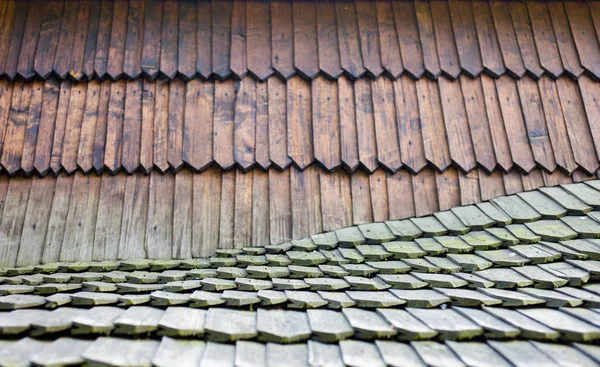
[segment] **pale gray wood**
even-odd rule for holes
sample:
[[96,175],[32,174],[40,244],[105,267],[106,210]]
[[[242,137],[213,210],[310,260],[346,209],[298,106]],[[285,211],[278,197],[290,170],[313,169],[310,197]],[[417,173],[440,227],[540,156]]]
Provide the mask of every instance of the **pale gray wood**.
[[326,342],[333,342],[351,337],[354,333],[354,331],[346,319],[341,312],[329,310],[307,310],[308,317],[312,333],[320,340]]
[[309,338],[312,332],[309,323],[307,314],[303,312],[279,310],[266,310],[261,308],[257,310],[257,321],[258,339],[262,341],[285,343],[291,343],[305,340]]
[[467,318],[484,329],[484,336],[490,338],[496,339],[511,338],[518,336],[521,332],[519,329],[503,321],[480,309],[475,308],[453,307],[454,310]]
[[407,290],[403,290],[391,289],[390,292],[400,299],[405,300],[408,307],[412,307],[429,308],[436,307],[444,303],[449,303],[452,301],[447,297],[440,293],[427,289]]
[[314,341],[310,340],[308,343],[308,364],[312,367],[344,367],[345,365],[343,361],[340,349],[338,345],[334,344],[327,344]]
[[597,327],[600,327],[600,312],[598,312],[598,309],[576,308],[562,307],[564,308],[560,308],[560,311],[566,313],[583,321],[591,324]]
[[388,307],[394,307],[405,303],[407,302],[396,297],[390,293],[385,291],[346,291],[346,293],[354,302],[355,300],[357,306],[361,308]]
[[485,343],[475,342],[463,342],[447,341],[446,345],[452,349],[464,363],[471,367],[511,367],[511,364],[509,363],[503,358],[493,349]]
[[555,219],[563,216],[567,214],[567,210],[558,203],[552,200],[543,194],[539,191],[530,191],[526,192],[517,193],[518,196],[526,202],[545,218],[548,219]]
[[386,363],[390,366],[397,367],[427,367],[416,352],[410,345],[393,341],[376,340],[375,343],[385,363]]
[[516,195],[499,197],[498,197],[491,200],[495,205],[507,214],[513,219],[515,223],[522,223],[529,222],[541,219],[543,217],[523,200]]
[[34,309],[26,309],[22,310],[17,310],[9,312],[0,312],[0,335],[14,335],[19,334],[29,329],[32,323],[39,319],[46,318],[51,311]]
[[600,346],[584,344],[580,343],[574,343],[573,346],[587,355],[592,358],[598,363],[600,363]]
[[152,367],[152,359],[158,349],[160,342],[152,340],[135,340],[107,337],[100,337],[94,341],[92,345],[84,351],[83,358],[87,365],[108,365],[118,367]]
[[412,342],[411,344],[421,358],[428,366],[435,367],[466,367],[464,363],[444,344],[427,341],[420,341],[416,342]]
[[257,329],[256,312],[250,311],[242,311],[219,308],[210,308],[206,316],[205,330],[208,339],[216,341],[234,341],[244,339],[253,339],[257,334]]
[[582,305],[583,301],[577,298],[569,296],[565,294],[556,291],[544,289],[530,288],[520,288],[519,291],[534,297],[542,299],[546,301],[546,307],[554,308],[563,307],[576,307]]
[[438,288],[434,288],[435,291],[439,292],[452,299],[452,306],[464,306],[475,307],[483,305],[489,306],[501,304],[502,302],[501,300],[488,296],[480,292],[474,290],[466,289]]
[[354,340],[344,340],[340,342],[340,347],[344,363],[349,366],[356,367],[368,366],[377,367],[385,367],[386,365],[382,358],[376,345],[371,343]]
[[451,211],[445,211],[441,212],[433,213],[433,216],[439,220],[442,225],[448,229],[450,234],[463,234],[469,232],[469,227],[465,226],[465,224]]
[[556,340],[560,335],[560,333],[516,311],[501,308],[489,307],[484,307],[484,310],[490,314],[511,325],[521,330],[521,336],[524,338],[529,338],[539,340]]
[[287,304],[289,308],[318,308],[327,305],[327,301],[322,298],[318,293],[309,291],[290,291],[286,290],[285,293],[286,296],[291,303]]
[[525,277],[511,269],[490,268],[484,270],[473,273],[495,284],[494,287],[499,288],[505,288],[524,287],[528,286],[533,285],[533,281]]
[[204,332],[204,327],[206,316],[206,310],[195,309],[186,307],[168,307],[164,313],[158,324],[159,330],[159,335],[175,336],[180,337],[186,337],[202,335]]
[[482,334],[483,334],[483,329],[468,319],[451,309],[427,309],[407,308],[407,311],[418,319],[430,328],[438,332],[441,338],[447,340],[471,339]]
[[30,366],[30,359],[36,354],[43,352],[47,348],[50,343],[45,341],[41,341],[27,337],[11,344],[4,348],[0,348],[0,365],[9,367],[26,367]]
[[178,293],[159,291],[155,291],[150,294],[152,300],[151,305],[154,306],[165,307],[163,306],[185,305],[190,301],[190,294],[186,293]]
[[586,204],[596,209],[600,208],[600,193],[599,191],[584,183],[575,183],[571,184],[564,184],[560,186],[571,194],[575,196]]
[[158,329],[158,324],[164,313],[164,311],[159,309],[146,306],[135,306],[129,308],[118,317],[114,322],[116,326],[115,333],[118,334],[126,334],[126,335],[147,333],[155,331]]
[[87,340],[75,339],[67,337],[61,337],[50,344],[40,352],[31,357],[31,362],[38,366],[63,366],[78,365],[84,362],[82,356],[83,352],[94,342]]
[[235,362],[235,367],[266,367],[266,345],[261,343],[256,342],[244,341],[236,341]]
[[520,292],[501,289],[487,288],[481,288],[477,290],[489,296],[499,299],[503,301],[502,305],[506,307],[527,306],[544,304],[545,302],[543,299],[537,298]]
[[211,342],[207,342],[206,344],[204,353],[201,361],[199,367],[234,367],[235,355],[235,347],[234,345]]
[[389,221],[385,222],[385,223],[393,234],[401,241],[408,241],[420,237],[423,233],[414,223],[407,219],[408,220],[396,221]]
[[83,292],[79,292],[71,295],[72,303],[77,306],[92,306],[109,305],[116,304],[118,301],[119,295],[112,293]]
[[377,309],[377,313],[384,317],[395,329],[398,333],[397,338],[404,340],[420,340],[434,338],[438,333],[438,332],[430,328],[406,311],[398,309]]
[[461,222],[470,227],[474,230],[479,230],[490,227],[495,224],[495,221],[490,218],[484,213],[480,209],[473,205],[466,206],[458,207],[451,209],[454,214],[461,220]]
[[524,341],[512,341],[508,342],[492,341],[488,341],[488,344],[498,352],[511,363],[516,367],[544,366],[551,367],[557,367],[561,365],[555,363],[552,359],[528,342]]
[[114,322],[125,310],[121,308],[106,306],[97,306],[99,307],[94,307],[88,310],[88,312],[82,314],[73,319],[73,326],[72,333],[75,335],[79,334],[83,335],[88,334],[108,334],[113,330],[115,326]]
[[534,309],[521,309],[519,312],[534,320],[535,320],[551,328],[560,332],[562,338],[575,341],[582,341],[587,342],[596,340],[600,338],[600,328],[594,326],[588,323],[566,314],[557,310],[549,309],[536,308]]
[[571,287],[562,287],[557,289],[558,292],[563,293],[576,298],[583,300],[585,306],[590,307],[600,307],[600,296],[598,295],[582,289]]
[[39,319],[32,323],[32,327],[31,336],[37,336],[49,333],[55,333],[70,330],[75,318],[87,312],[88,310],[68,307],[61,307],[51,312],[47,317]]
[[191,340],[173,339],[165,336],[162,339],[157,351],[152,360],[152,364],[156,367],[167,367],[171,366],[186,367],[197,367],[199,364],[204,352],[205,344],[203,341],[197,340]]
[[553,343],[545,343],[533,341],[531,343],[538,349],[562,366],[594,367],[598,365],[594,360],[575,348],[571,346]]
[[267,367],[278,367],[282,366],[291,367],[308,367],[308,349],[306,344],[290,344],[288,345],[284,344],[268,343],[266,350]]
[[360,339],[365,339],[389,337],[395,336],[397,332],[385,319],[373,311],[369,311],[356,308],[344,308],[342,311],[344,315],[354,330],[356,337]]

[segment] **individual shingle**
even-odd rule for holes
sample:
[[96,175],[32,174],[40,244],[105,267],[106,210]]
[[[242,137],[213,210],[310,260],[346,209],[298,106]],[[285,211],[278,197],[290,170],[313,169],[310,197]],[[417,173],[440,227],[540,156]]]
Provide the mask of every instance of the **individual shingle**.
[[329,310],[307,310],[307,313],[312,334],[319,340],[325,342],[336,342],[351,337],[354,333],[354,331],[342,313],[340,312]]
[[343,363],[341,352],[339,346],[335,344],[331,344],[321,343],[316,341],[308,341],[308,362],[310,366],[320,366],[343,367],[345,366],[344,361]]
[[152,260],[150,263],[150,271],[157,272],[157,271],[161,271],[178,268],[180,265],[181,261],[177,259],[155,259],[157,260]]
[[515,291],[507,290],[503,289],[487,288],[482,288],[477,290],[492,297],[499,299],[503,301],[502,306],[506,307],[529,306],[533,305],[542,304],[546,302],[544,300]]
[[178,292],[191,291],[200,288],[202,285],[200,280],[185,280],[181,281],[172,281],[164,284],[163,290],[167,292]]
[[225,300],[227,306],[234,307],[246,306],[256,304],[261,302],[261,299],[257,297],[257,292],[249,291],[226,290],[222,294],[222,299]]
[[567,214],[567,210],[558,203],[550,198],[539,191],[529,191],[525,192],[517,193],[517,195],[538,212],[545,219],[556,219],[564,216]]
[[127,281],[128,282],[136,284],[150,284],[158,282],[158,273],[149,272],[145,271],[135,271],[130,273],[125,276]]
[[300,279],[291,279],[279,278],[275,278],[271,280],[275,289],[280,290],[294,290],[307,289],[310,287],[304,280]]
[[419,259],[404,259],[403,261],[407,264],[413,269],[417,271],[424,272],[436,273],[441,271],[441,268],[433,264],[427,260],[423,258],[424,259],[417,258]]
[[236,342],[235,357],[235,366],[243,367],[266,366],[266,345],[256,342],[241,340]]
[[289,250],[293,247],[291,242],[286,242],[276,245],[269,245],[265,246],[265,251],[266,249],[267,254],[279,254]]
[[180,264],[180,268],[189,270],[194,269],[199,269],[206,268],[210,267],[210,262],[208,259],[202,258],[197,258],[195,259],[189,259],[181,260]]
[[385,222],[390,230],[398,240],[403,241],[409,241],[422,236],[423,232],[410,220],[406,219],[401,221],[389,221]]
[[516,245],[511,247],[510,249],[520,255],[530,260],[534,264],[544,263],[553,261],[561,258],[562,255],[558,252],[551,249],[550,248],[535,244],[530,244],[528,245]]
[[341,246],[355,246],[366,242],[366,240],[362,234],[362,233],[358,227],[349,227],[341,229],[335,231],[335,234]]
[[159,291],[155,291],[150,294],[151,301],[151,305],[160,307],[165,306],[180,305],[184,305],[188,303],[190,298],[190,294],[186,294],[169,292]]
[[292,291],[286,290],[285,294],[289,302],[288,307],[293,308],[317,308],[322,307],[327,305],[327,301],[322,298],[318,293],[309,291]]
[[221,293],[209,292],[204,291],[200,290],[192,293],[190,297],[190,307],[206,307],[219,305],[225,303],[225,300],[221,298]]
[[242,249],[218,249],[214,252],[216,257],[225,258],[233,258],[242,253]]
[[513,219],[514,223],[523,223],[535,221],[540,219],[543,217],[540,214],[523,200],[514,194],[510,196],[503,196],[492,199],[491,201],[509,216]]
[[541,237],[542,240],[547,241],[563,241],[572,239],[577,237],[579,235],[565,224],[563,222],[555,220],[541,220],[534,222],[525,224],[532,232]]
[[366,265],[375,269],[377,269],[378,274],[398,274],[405,273],[410,271],[411,267],[401,261],[388,260],[388,261],[367,262]]
[[205,349],[199,367],[211,367],[215,366],[224,367],[233,367],[235,360],[235,346],[228,344],[212,342],[206,342]]
[[13,367],[30,366],[30,361],[33,356],[45,350],[49,346],[48,342],[38,340],[26,337],[14,343],[12,343],[5,347],[0,349],[0,365]]
[[341,266],[333,265],[319,265],[319,270],[320,270],[326,275],[330,277],[334,277],[339,278],[349,275],[349,272],[345,270]]
[[266,253],[266,249],[263,247],[243,247],[242,250],[243,254],[250,255],[254,256],[263,255]]
[[569,307],[560,307],[560,311],[572,316],[581,320],[597,327],[600,327],[600,312],[596,309],[591,309],[580,307],[573,308]]
[[329,250],[327,249],[332,249],[336,247],[338,243],[338,239],[335,232],[328,232],[324,233],[311,236],[312,241],[320,249]]
[[232,289],[236,289],[237,287],[236,283],[232,280],[221,279],[215,278],[206,278],[201,280],[202,289],[208,291],[220,291]]
[[204,328],[206,315],[206,311],[187,307],[167,307],[158,324],[159,330],[159,335],[163,335],[177,337],[185,337],[202,335],[204,332]]
[[[443,246],[446,250],[446,252],[454,254],[473,252],[473,247],[469,245],[459,237],[455,236],[441,236],[433,239]],[[420,244],[422,243],[417,241],[418,243]]]
[[106,365],[122,367],[128,367],[132,366],[141,367],[152,367],[152,359],[156,352],[159,346],[159,342],[152,340],[131,340],[119,338],[105,337],[100,337],[94,341],[92,345],[84,351],[82,356],[87,365]]
[[502,226],[506,226],[512,224],[513,220],[510,216],[496,206],[489,202],[483,202],[481,203],[476,203],[477,208],[481,210],[485,214],[493,220],[497,222],[497,225]]
[[248,277],[261,279],[285,277],[289,276],[290,272],[288,268],[283,266],[279,267],[269,266],[249,266],[246,270]]
[[66,284],[58,283],[46,283],[48,284],[43,284],[35,286],[35,294],[50,294],[62,292],[69,292],[77,290],[82,288],[81,284],[70,283]]
[[584,254],[588,258],[592,260],[600,260],[600,245],[594,240],[586,240],[574,239],[576,240],[562,241],[561,244],[575,251]]
[[556,363],[549,357],[531,344],[525,341],[510,341],[506,342],[494,341],[488,341],[488,344],[504,357],[504,358],[517,367],[534,366],[540,366],[557,367],[561,365]]
[[386,307],[394,307],[405,303],[405,301],[399,299],[391,294],[387,292],[381,291],[346,291],[346,293],[352,300],[356,302],[357,307],[365,308]]
[[257,293],[258,298],[261,300],[261,304],[266,305],[274,305],[284,303],[288,300],[284,292],[280,291],[266,290],[259,290]]
[[157,351],[152,360],[153,366],[160,367],[164,367],[176,365],[183,367],[197,367],[199,364],[204,352],[205,344],[203,341],[197,340],[180,340],[167,337],[163,337]]
[[299,251],[313,251],[317,249],[317,247],[314,243],[311,238],[302,238],[304,239],[297,240],[293,240],[291,241],[292,247],[292,249]]
[[494,283],[496,288],[507,288],[524,287],[528,286],[533,285],[533,281],[525,277],[511,269],[490,268],[482,271],[475,272],[475,274]]
[[349,366],[362,366],[385,367],[386,365],[381,356],[375,344],[354,340],[345,340],[340,342],[340,347],[344,363]]
[[439,220],[442,225],[448,229],[449,234],[463,234],[468,232],[471,229],[465,225],[452,211],[445,211],[441,212],[433,213],[434,217]]
[[509,324],[521,330],[521,337],[523,338],[539,340],[553,340],[558,339],[560,333],[518,312],[518,311],[495,307],[484,307],[484,311]]
[[431,237],[436,236],[440,236],[445,234],[449,231],[433,216],[426,216],[428,217],[412,218],[409,220],[418,227],[422,231],[423,235]]
[[459,272],[454,274],[456,276],[468,282],[468,287],[471,288],[487,288],[492,287],[496,284],[495,283],[475,274]]
[[426,367],[424,363],[413,348],[409,345],[393,341],[376,340],[375,343],[385,363],[391,366],[423,367]]
[[95,306],[117,304],[119,297],[119,295],[112,293],[83,292],[78,292],[70,295],[71,299],[73,305],[78,306]]
[[71,274],[65,273],[54,273],[52,274],[44,275],[43,278],[43,282],[46,283],[68,283],[71,279]]
[[513,267],[512,269],[516,271],[522,275],[533,281],[536,288],[543,288],[548,289],[560,287],[565,285],[568,281],[567,279],[558,277],[548,272],[537,266],[529,265],[530,266]]
[[368,243],[380,243],[392,241],[396,238],[392,233],[388,227],[383,223],[370,223],[368,224],[362,224],[358,225],[358,227]]
[[245,291],[257,291],[263,289],[269,289],[273,288],[272,282],[267,280],[256,279],[246,278],[236,278],[235,281],[238,290]]
[[[48,264],[43,264],[35,265],[34,268],[34,273],[49,274],[58,272],[59,267],[59,263],[46,263]],[[2,275],[6,275],[6,272],[3,268],[4,272],[3,271]],[[110,269],[113,270],[115,269]]]
[[569,287],[563,287],[555,289],[556,291],[582,300],[585,306],[590,307],[600,307],[600,296],[596,294],[579,288]]
[[242,268],[234,267],[221,267],[217,268],[217,277],[221,279],[228,279],[230,280],[242,277],[246,277],[247,275],[246,270]]
[[192,269],[188,271],[188,278],[191,279],[196,280],[208,278],[216,278],[217,276],[217,271],[214,269]]
[[425,256],[426,252],[415,242],[399,241],[392,241],[383,244],[383,247],[389,252],[393,254],[393,258],[398,259],[413,258],[417,258]]
[[82,273],[77,273],[71,274],[71,282],[78,283],[94,281],[101,281],[103,277],[103,273],[99,272],[86,272]]
[[289,265],[288,268],[290,272],[290,277],[295,278],[321,277],[325,275],[320,271],[318,267],[309,266],[305,266]]
[[132,271],[148,269],[150,266],[151,260],[143,259],[132,259],[130,260],[124,260],[120,262],[119,266],[119,270],[128,272]]
[[432,338],[436,336],[437,332],[429,327],[405,310],[380,308],[376,310],[378,314],[387,320],[395,329],[398,333],[397,338],[404,340],[423,340]]
[[377,277],[375,278],[370,278],[354,276],[347,276],[343,278],[351,287],[352,290],[373,291],[384,290],[390,288],[390,285],[381,280],[382,279]]
[[570,227],[573,231],[577,232],[580,238],[600,238],[600,223],[586,216],[570,216],[562,218],[560,220]]
[[343,257],[342,253],[337,249],[331,251],[327,250],[320,250],[320,253],[326,258],[327,262],[327,264],[334,265],[345,264],[349,263],[349,260]]
[[286,253],[294,265],[311,266],[322,264],[327,262],[327,259],[320,252],[316,251],[312,251],[308,252],[304,251],[289,251]]
[[480,309],[476,308],[453,307],[452,309],[464,316],[484,329],[483,337],[494,339],[511,339],[517,337],[521,332],[519,329],[507,323]]
[[483,334],[483,329],[455,311],[451,309],[429,309],[407,308],[408,312],[433,330],[437,331],[439,337],[445,340],[452,340],[471,339],[479,335]]
[[531,309],[523,309],[518,311],[521,313],[561,333],[561,337],[568,340],[577,341],[589,342],[600,338],[600,329],[590,324],[560,311],[551,309],[535,308]]
[[356,339],[367,339],[392,337],[392,336],[396,335],[396,330],[382,317],[373,311],[369,311],[357,308],[344,308],[342,311],[344,315],[354,330]]
[[590,273],[592,276],[592,278],[597,278],[600,274],[600,261],[592,260],[568,260],[567,258],[566,262],[579,268]]
[[413,276],[408,274],[393,275],[389,275],[379,274],[378,277],[393,288],[398,289],[417,289],[422,288],[428,286],[428,283],[419,279],[418,279]]
[[297,311],[275,310],[266,310],[261,308],[257,310],[257,317],[256,326],[258,333],[258,339],[264,342],[291,343],[303,341],[309,338],[312,332],[309,323],[307,313]]
[[487,344],[479,342],[463,342],[447,341],[445,344],[466,364],[469,366],[484,366],[507,367],[512,366],[505,359]]
[[570,214],[580,215],[588,212],[592,210],[592,207],[586,204],[577,198],[559,187],[543,187],[538,189],[538,190],[546,195],[550,198],[555,201],[562,206],[567,209]]
[[123,295],[118,296],[118,306],[122,306],[126,307],[140,305],[151,302],[150,301],[150,296],[147,294],[127,294]]
[[[560,243],[542,241],[538,244],[544,248],[548,248],[552,250],[560,253],[564,259],[573,259],[584,260],[588,258],[588,255],[584,254],[585,253],[578,252],[561,243]],[[572,241],[577,241],[576,239]]]
[[468,282],[449,274],[433,274],[425,273],[413,272],[410,274],[419,279],[428,283],[432,287],[457,288],[467,286]]
[[[44,283],[44,276],[41,274],[33,274],[29,275],[23,275],[16,277],[11,277],[14,278],[19,278],[21,284],[26,285],[35,286]],[[6,282],[10,284],[10,280]]]
[[390,292],[399,298],[406,301],[406,307],[431,308],[436,307],[445,303],[449,303],[452,301],[447,297],[442,294],[437,292],[433,290],[426,289],[408,290],[403,290],[391,289]]
[[482,305],[486,305],[488,306],[501,304],[503,302],[501,300],[488,296],[480,292],[474,290],[464,289],[440,288],[433,288],[437,291],[452,299],[453,306],[463,306],[476,307]]
[[393,255],[387,251],[380,245],[357,245],[356,249],[362,256],[367,261],[381,261],[387,259]]
[[4,312],[0,313],[0,335],[15,335],[27,331],[30,327],[32,322],[39,318],[43,318],[47,317],[50,311],[34,309],[27,309],[23,310],[17,310],[9,312]]
[[414,240],[428,255],[437,256],[447,253],[447,248],[441,245],[436,239],[432,238],[421,238]]
[[244,266],[244,267],[253,265],[256,266],[267,265],[269,261],[268,260],[266,256],[262,255],[250,255],[244,254],[242,255],[237,255],[236,258],[237,261],[239,266]]
[[465,365],[445,344],[429,341],[417,341],[415,342],[411,342],[411,345],[427,366],[440,367],[465,367]]
[[114,322],[116,327],[115,334],[130,335],[142,334],[152,332],[158,330],[158,325],[165,311],[159,309],[145,306],[135,306],[129,308],[118,317]]
[[451,209],[454,214],[460,219],[460,221],[473,230],[481,230],[492,226],[496,223],[477,207],[473,205],[469,205],[453,208]]
[[53,311],[44,318],[39,318],[33,321],[31,325],[33,329],[30,334],[33,336],[40,336],[46,334],[57,333],[70,330],[73,324],[73,320],[78,316],[85,313],[88,310],[68,307],[62,307]]
[[506,249],[498,249],[500,250],[476,251],[475,254],[491,262],[497,266],[506,266],[511,267],[518,266],[522,266],[525,264],[530,262],[530,260],[526,258],[519,255],[513,251]]
[[64,366],[79,365],[83,363],[84,361],[82,357],[83,352],[93,343],[91,341],[66,337],[62,337],[55,340],[30,358],[30,361],[37,366]]
[[159,284],[144,284],[122,283],[117,283],[117,293],[142,293],[155,291],[163,289],[165,285]]
[[228,342],[245,339],[251,339],[257,336],[256,313],[251,311],[242,311],[219,308],[210,308],[207,313],[204,327],[207,338],[212,341]]
[[439,268],[441,272],[448,274],[452,274],[461,271],[461,267],[446,257],[441,257],[427,256],[423,259],[436,266],[435,267]]
[[591,186],[584,183],[575,183],[571,184],[565,184],[560,186],[571,194],[575,196],[582,201],[596,210],[600,207],[600,192]]
[[225,267],[235,267],[237,263],[237,261],[235,257],[211,257],[209,259],[212,268]]
[[10,268],[6,268],[5,271],[5,275],[12,276],[25,275],[29,275],[34,273],[35,269],[33,266],[24,266],[22,267]]
[[600,346],[593,345],[580,343],[573,343],[573,346],[578,350],[584,353],[588,356],[594,359],[596,363],[600,363]]
[[328,278],[308,278],[304,280],[310,287],[311,291],[317,291],[321,290],[324,291],[328,291],[341,290],[349,288],[351,286],[346,281],[342,279]]
[[462,268],[463,271],[471,272],[475,271],[482,270],[492,267],[494,265],[492,262],[474,254],[448,254],[447,258],[451,260]]
[[506,227],[507,230],[518,239],[522,243],[535,243],[540,242],[542,238],[538,235],[531,231],[528,227],[523,224],[514,224]]
[[575,348],[569,345],[563,345],[555,343],[547,343],[532,341],[531,343],[540,351],[548,356],[560,365],[587,367],[592,367],[598,365],[594,360]]
[[9,295],[5,296],[0,296],[0,310],[9,310],[27,308],[35,307],[45,305],[46,301],[45,297],[33,295]]
[[546,307],[554,308],[563,307],[576,307],[582,304],[584,302],[577,298],[566,295],[566,294],[551,290],[544,289],[528,288],[520,288],[518,291],[537,298],[542,299],[546,301]]
[[502,241],[499,240],[485,231],[478,231],[474,232],[471,232],[467,234],[460,236],[461,239],[476,250],[485,250],[498,248],[502,245]]
[[340,248],[339,250],[342,255],[349,263],[356,264],[362,263],[366,260],[365,259],[361,254],[359,251],[354,248]]
[[266,347],[266,358],[268,367],[281,365],[286,366],[308,367],[308,352],[306,344],[293,344],[289,345],[272,343],[268,343]]
[[520,240],[511,233],[508,229],[504,228],[493,227],[488,229],[487,227],[486,232],[490,234],[502,242],[502,245],[506,246],[510,246],[514,245],[519,244]]
[[0,285],[0,296],[2,296],[14,294],[22,294],[33,293],[34,289],[34,287],[33,286],[25,285],[18,285],[2,284],[4,285]]
[[72,335],[78,335],[109,334],[115,327],[114,321],[120,317],[120,316],[125,310],[121,308],[108,306],[99,306],[92,308],[86,312],[79,315],[73,319],[73,324]]
[[61,262],[60,264],[59,262],[59,267],[58,271],[61,272],[83,272],[89,270],[90,264],[89,262]]
[[342,292],[338,292],[318,291],[318,293],[322,298],[328,302],[327,307],[330,308],[336,309],[348,307],[352,307],[356,305],[356,302],[350,298],[347,294]]
[[343,264],[342,263],[341,268],[349,274],[347,275],[356,276],[368,276],[377,273],[378,271],[377,269],[366,264]]
[[538,267],[558,277],[567,279],[569,286],[579,287],[588,282],[590,278],[590,274],[589,273],[570,264],[565,262],[554,262],[556,263],[543,264],[539,264]]

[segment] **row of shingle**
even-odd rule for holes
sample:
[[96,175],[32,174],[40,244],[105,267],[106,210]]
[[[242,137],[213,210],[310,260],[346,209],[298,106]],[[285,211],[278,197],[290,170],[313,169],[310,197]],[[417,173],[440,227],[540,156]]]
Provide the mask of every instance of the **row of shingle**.
[[600,363],[600,346],[575,343],[571,345],[523,341],[460,342],[448,341],[441,343],[426,341],[407,343],[379,340],[373,343],[353,340],[342,341],[338,344],[325,344],[315,341],[297,344],[259,343],[239,340],[235,345],[193,340],[181,340],[164,337],[160,341],[146,340],[132,340],[103,337],[93,341],[64,337],[51,342],[27,338],[17,341],[0,341],[5,346],[0,353],[0,362],[4,365],[28,365],[32,362],[41,366],[57,366],[61,365],[78,366],[83,364],[122,367],[137,366],[144,367],[189,366],[212,367],[216,365],[224,367],[275,367],[284,366],[307,367],[343,366],[360,367],[383,367],[387,366],[400,367],[464,367],[468,366],[495,367],[527,366],[531,365],[551,367],[572,366],[592,367]]
[[293,343],[313,339],[328,343],[346,339],[360,339],[365,340],[382,339],[419,340],[433,339],[450,340],[466,340],[482,337],[490,339],[505,339],[562,340],[590,342],[600,339],[600,313],[598,309],[578,308],[523,308],[512,310],[498,307],[468,308],[460,307],[429,309],[409,307],[405,309],[380,308],[369,310],[357,308],[345,308],[341,311],[313,309],[304,312],[275,309],[269,310],[246,311],[213,307],[207,310],[182,307],[170,307],[163,309],[144,306],[133,306],[126,309],[109,306],[100,306],[89,309],[63,307],[52,311],[42,310],[18,310],[7,313],[0,313],[0,333],[5,336],[25,335],[51,337],[60,333],[81,336],[111,335],[129,337],[154,336],[165,336],[195,338],[221,342],[230,342],[240,340],[256,340],[264,342]]
[[355,79],[365,75],[376,77],[382,74],[395,78],[404,73],[415,78],[427,77],[489,74],[496,77],[507,73],[518,78],[526,73],[538,77],[545,73],[555,77],[565,74],[576,77],[585,72],[594,77],[600,77],[600,48],[597,23],[600,19],[600,8],[593,2],[581,4],[575,2],[527,3],[475,1],[471,2],[419,1],[410,2],[380,1],[375,4],[366,1],[344,2],[275,2],[271,3],[235,1],[189,2],[142,1],[126,2],[97,1],[87,2],[58,1],[48,2],[28,1],[0,3],[4,19],[0,24],[0,48],[7,51],[0,61],[0,73],[11,78],[48,77],[52,75],[79,80],[87,78],[137,78],[141,76],[191,79],[195,77],[242,78],[248,73],[263,81],[274,73],[286,79],[296,74],[312,79],[320,73],[334,79],[344,74]]
[[600,93],[600,85],[585,76],[576,81],[566,77],[553,80],[546,76],[537,81],[527,77],[517,81],[507,76],[495,81],[485,75],[476,79],[462,78],[454,82],[442,77],[436,81],[424,80],[414,81],[406,77],[393,81],[384,78],[373,81],[363,78],[351,83],[346,77],[333,82],[321,77],[309,83],[296,77],[284,83],[276,78],[260,84],[248,77],[238,82],[190,81],[96,81],[78,84],[55,80],[24,82],[0,81],[0,163],[8,174],[95,172],[178,171],[184,167],[194,171],[203,171],[212,166],[228,170],[236,166],[243,170],[275,168],[281,170],[293,164],[302,169],[315,163],[331,171],[341,167],[350,171],[363,169],[371,173],[381,167],[393,172],[403,169],[417,173],[429,165],[443,172],[453,166],[465,172],[481,167],[486,171],[519,169],[525,172],[540,168],[548,172],[560,171],[570,173],[580,170],[594,175],[599,166],[599,156],[597,104],[594,96]]

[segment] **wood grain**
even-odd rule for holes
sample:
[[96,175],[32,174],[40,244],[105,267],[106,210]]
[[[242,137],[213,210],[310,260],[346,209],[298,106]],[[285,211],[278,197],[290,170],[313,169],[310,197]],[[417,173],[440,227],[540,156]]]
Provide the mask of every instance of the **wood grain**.
[[314,155],[316,160],[329,170],[333,170],[341,165],[340,130],[340,120],[338,98],[338,88],[337,83],[329,81],[320,76],[312,82],[312,119],[313,123]]

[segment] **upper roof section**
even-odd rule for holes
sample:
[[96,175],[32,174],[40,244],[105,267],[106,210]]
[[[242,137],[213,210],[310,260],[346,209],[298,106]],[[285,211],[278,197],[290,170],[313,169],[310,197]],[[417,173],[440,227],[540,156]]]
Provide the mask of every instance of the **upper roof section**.
[[321,74],[336,79],[344,74],[351,78],[408,75],[414,78],[446,76],[454,79],[463,74],[474,77],[484,73],[496,78],[506,73],[518,79],[527,74],[536,78],[546,74],[554,78],[564,74],[577,78],[584,73],[595,79],[600,77],[600,2],[560,2],[454,1],[358,1],[352,2],[268,1],[172,1],[144,0],[118,1],[49,1],[0,1],[0,75],[10,78],[47,78],[54,75],[64,79],[134,79],[142,77],[240,79],[248,74],[261,81],[275,74],[287,80],[295,74],[312,80]]

